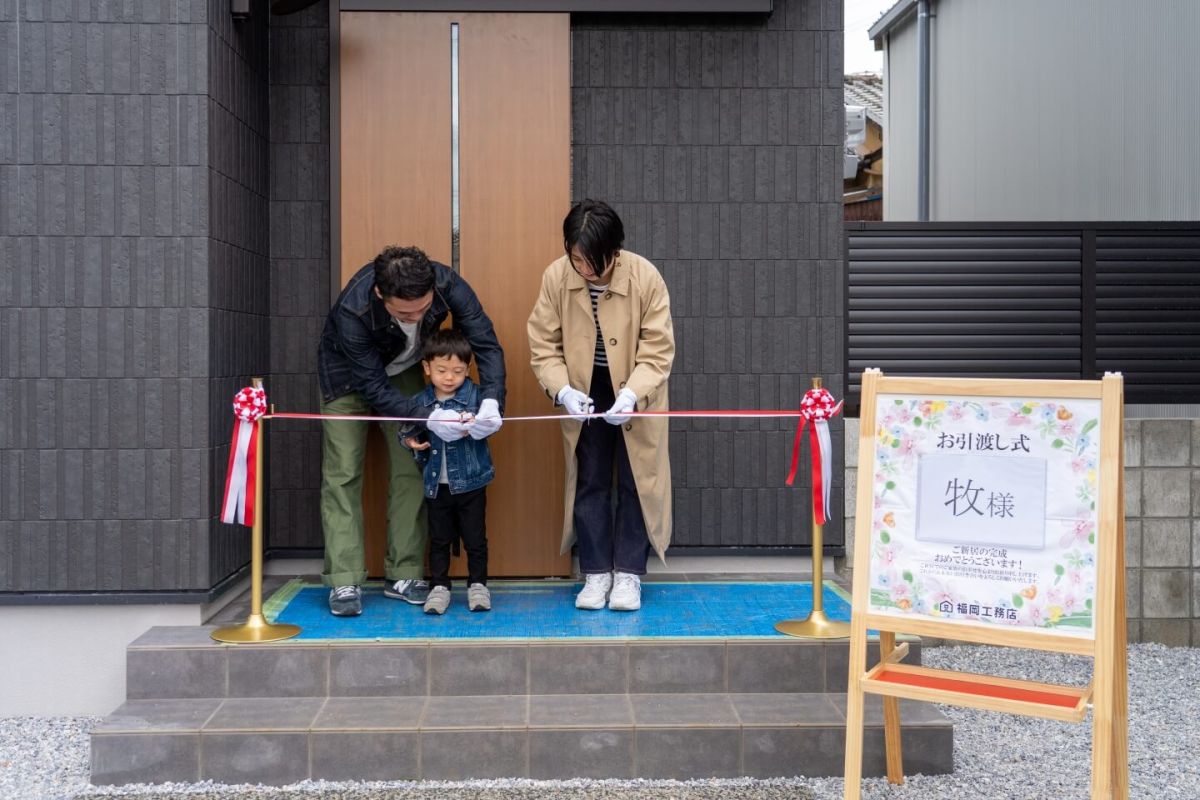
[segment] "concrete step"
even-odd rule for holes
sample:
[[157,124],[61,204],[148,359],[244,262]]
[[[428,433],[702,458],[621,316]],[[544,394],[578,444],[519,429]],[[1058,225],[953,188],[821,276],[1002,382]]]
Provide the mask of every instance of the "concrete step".
[[[286,784],[306,779],[349,780],[453,780],[483,778],[671,778],[829,776],[843,773],[845,695],[825,692],[713,692],[535,693],[531,694],[238,697],[128,700],[92,732],[92,782],[96,784],[210,780],[226,783]],[[903,701],[901,707],[905,772],[933,774],[952,770],[952,726],[933,705]],[[872,697],[868,704],[864,771],[868,776],[884,774],[881,702]]]
[[[810,693],[845,692],[848,669],[849,642],[779,638],[575,640],[466,641],[450,639],[396,642],[282,642],[265,645],[226,645],[212,641],[209,627],[153,627],[127,649],[127,699],[132,700],[242,697],[287,698],[488,695],[711,693]],[[920,641],[911,641],[908,663],[920,663]],[[877,646],[870,646],[867,660],[878,661]]]

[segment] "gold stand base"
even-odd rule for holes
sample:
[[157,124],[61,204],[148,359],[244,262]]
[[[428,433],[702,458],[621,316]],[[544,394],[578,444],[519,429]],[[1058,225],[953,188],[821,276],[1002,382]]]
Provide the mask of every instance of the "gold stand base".
[[269,624],[261,614],[251,614],[244,624],[224,627],[215,630],[210,634],[214,640],[227,643],[261,643],[278,641],[288,639],[298,635],[301,631],[301,627],[290,624]]
[[789,620],[776,623],[774,627],[779,632],[786,635],[797,637],[825,639],[849,638],[850,634],[850,627],[849,623],[828,620],[823,611],[815,610],[805,620]]

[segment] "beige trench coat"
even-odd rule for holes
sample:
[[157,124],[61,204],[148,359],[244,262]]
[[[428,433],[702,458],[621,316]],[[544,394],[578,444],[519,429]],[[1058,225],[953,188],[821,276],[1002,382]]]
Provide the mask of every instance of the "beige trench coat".
[[[675,351],[667,287],[654,265],[636,254],[620,250],[609,287],[598,303],[598,316],[615,393],[625,387],[636,393],[638,410],[668,410],[668,379]],[[564,255],[546,268],[538,298],[527,325],[533,372],[552,402],[567,384],[586,393],[591,384],[596,338],[595,323],[587,285]],[[670,541],[672,520],[670,465],[668,451],[668,420],[664,418],[634,418],[622,426],[650,542],[661,560]],[[566,553],[574,542],[573,513],[577,474],[575,450],[583,424],[564,416],[562,426],[566,471],[563,533],[560,553]]]

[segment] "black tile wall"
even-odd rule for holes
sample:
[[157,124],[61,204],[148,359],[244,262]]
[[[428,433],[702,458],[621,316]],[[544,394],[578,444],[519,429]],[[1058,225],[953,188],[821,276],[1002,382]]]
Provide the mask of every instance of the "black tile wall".
[[[817,374],[837,397],[842,394],[842,212],[839,177],[842,135],[842,3],[838,0],[779,0],[772,15],[575,15],[572,20],[572,82],[573,198],[603,198],[617,209],[626,225],[627,245],[659,266],[671,293],[678,351],[669,389],[674,409],[794,408]],[[676,546],[735,547],[785,546],[809,543],[811,512],[808,490],[783,486],[790,463],[793,422],[723,421],[673,422],[671,437]],[[840,545],[845,534],[835,518],[825,527],[826,543]],[[832,508],[841,508],[843,485],[840,473],[834,479]],[[835,453],[841,450],[841,422],[833,425]]]
[[113,592],[206,589],[242,565],[249,556],[245,532],[215,523],[231,425],[228,398],[251,375],[268,369],[268,186],[267,15],[264,8],[248,21],[233,23],[226,0],[177,0],[149,3],[85,3],[0,0],[0,343],[0,591]]
[[148,3],[77,3],[0,0],[0,408],[0,591],[135,591],[192,589],[210,586],[211,463],[219,433],[211,428],[210,185],[209,10],[201,0]]
[[[209,464],[212,490],[209,504],[215,515],[223,490],[233,418],[229,406],[233,394],[255,376],[266,378],[269,367],[271,311],[269,301],[270,262],[269,211],[269,16],[267,4],[255,3],[250,18],[234,21],[227,0],[208,0],[208,67],[209,157],[208,161],[210,350],[208,354],[211,458]],[[209,543],[209,585],[215,585],[249,560],[249,537],[246,528],[213,521]]]
[[[331,301],[330,254],[329,9],[324,1],[297,14],[271,17],[270,40],[270,283],[270,374],[267,388],[272,400],[288,411],[317,411],[319,390],[315,371],[317,342]],[[273,548],[319,548],[323,546],[319,509],[321,434],[318,424],[283,421],[275,426],[270,437],[270,493],[268,503],[268,545]]]
[[[315,345],[330,298],[328,5],[270,19],[260,3],[249,20],[234,22],[226,0],[107,3],[0,0],[0,377],[0,592],[206,590],[247,562],[247,531],[215,522],[230,435],[229,397],[253,375],[264,375],[271,400],[290,411],[316,409]],[[671,290],[679,351],[670,390],[674,408],[793,408],[814,374],[840,396],[842,244],[838,179],[841,132],[841,0],[778,0],[772,15],[575,15],[573,22],[573,195],[612,202],[627,223],[628,246],[658,264]],[[783,488],[792,439],[786,422],[696,421],[672,426],[677,546],[764,546],[806,543],[810,526],[807,491]],[[321,438],[315,425],[289,423],[274,430],[269,445],[268,545],[277,548],[321,547],[318,501]],[[842,528],[836,519],[825,529],[828,543],[841,543]],[[842,504],[839,475],[832,505]]]

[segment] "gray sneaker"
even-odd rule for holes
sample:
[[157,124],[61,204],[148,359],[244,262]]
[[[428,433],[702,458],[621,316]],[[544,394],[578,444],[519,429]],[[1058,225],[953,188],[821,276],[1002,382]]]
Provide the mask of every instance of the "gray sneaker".
[[475,583],[469,586],[468,591],[468,609],[473,612],[480,611],[491,611],[491,598],[489,589],[485,584]]
[[360,587],[351,585],[335,587],[330,592],[328,600],[331,613],[336,616],[357,616],[362,614],[362,608],[361,591]]
[[448,607],[450,602],[450,590],[443,586],[436,586],[428,593],[428,597],[424,604],[424,612],[427,614],[444,614]]
[[401,579],[385,586],[383,594],[388,598],[402,600],[411,604],[420,605],[425,603],[429,594],[429,584],[426,580],[408,579]]

